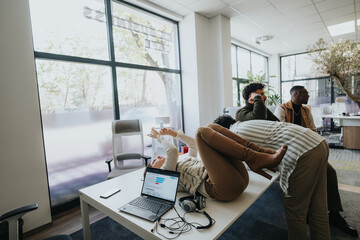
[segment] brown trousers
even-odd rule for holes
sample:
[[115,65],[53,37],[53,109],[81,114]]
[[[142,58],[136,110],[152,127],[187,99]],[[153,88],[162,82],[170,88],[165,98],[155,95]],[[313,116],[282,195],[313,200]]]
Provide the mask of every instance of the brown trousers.
[[[249,178],[248,173],[241,159],[242,154],[238,154],[239,158],[230,157],[214,149],[222,148],[225,142],[220,139],[229,140],[229,138],[221,134],[209,127],[200,127],[197,132],[195,138],[200,155],[208,174],[208,178],[205,183],[205,190],[213,198],[223,201],[230,201],[236,199],[246,188],[249,182]],[[230,141],[235,150],[240,144],[235,141]],[[216,134],[216,141],[214,141],[214,134]]]
[[311,239],[322,240],[326,240],[330,239],[327,205],[327,163],[329,151],[326,141],[322,141],[318,146],[302,155],[298,160],[295,169],[289,179],[289,185],[288,189],[284,194],[284,203],[286,215],[288,232],[288,237],[290,240],[297,239],[301,240],[306,239],[306,219],[307,213],[309,214],[310,236]]

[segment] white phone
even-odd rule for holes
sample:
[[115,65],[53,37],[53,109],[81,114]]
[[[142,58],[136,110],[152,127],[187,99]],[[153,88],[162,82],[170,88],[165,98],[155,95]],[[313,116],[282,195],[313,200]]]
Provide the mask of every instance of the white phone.
[[121,191],[121,189],[119,188],[115,188],[111,189],[108,191],[100,195],[100,197],[106,199],[117,193]]

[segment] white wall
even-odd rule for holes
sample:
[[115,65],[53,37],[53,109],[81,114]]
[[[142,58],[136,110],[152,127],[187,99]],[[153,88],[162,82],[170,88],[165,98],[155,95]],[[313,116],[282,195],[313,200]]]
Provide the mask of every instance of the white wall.
[[51,221],[49,196],[46,172],[40,117],[33,51],[31,30],[28,1],[20,0],[5,0],[0,2],[0,108],[1,115],[0,124],[0,215],[13,209],[35,203],[39,203],[39,209],[24,216],[25,223],[24,231],[38,227]]
[[211,122],[220,114],[225,106],[230,106],[232,102],[231,56],[230,20],[222,16],[218,16],[211,19],[206,18],[196,13],[187,16],[179,24],[180,35],[183,90],[184,116],[184,123],[186,133],[193,136],[199,126],[204,126]]

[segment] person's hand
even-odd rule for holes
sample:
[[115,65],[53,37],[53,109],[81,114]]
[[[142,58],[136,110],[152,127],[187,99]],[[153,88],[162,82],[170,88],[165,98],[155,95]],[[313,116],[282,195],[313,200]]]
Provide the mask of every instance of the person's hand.
[[177,135],[177,132],[172,129],[164,128],[163,127],[160,131],[160,135],[168,135],[174,137],[178,136]]
[[160,137],[160,133],[154,129],[154,127],[150,130],[152,131],[148,134],[146,135],[152,138],[157,139]]
[[249,97],[248,102],[252,104],[254,104],[254,98],[257,94],[258,96],[258,93],[252,92]]
[[154,168],[162,168],[160,167],[164,164],[165,160],[165,157],[159,156],[156,157],[156,158],[151,161],[149,165]]

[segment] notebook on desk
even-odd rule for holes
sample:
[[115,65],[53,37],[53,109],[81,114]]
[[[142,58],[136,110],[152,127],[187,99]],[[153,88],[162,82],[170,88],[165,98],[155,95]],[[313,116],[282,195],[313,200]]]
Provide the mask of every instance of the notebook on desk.
[[146,171],[141,192],[141,196],[124,205],[119,208],[120,211],[128,213],[145,219],[151,221],[155,221],[173,207],[176,201],[176,197],[180,173],[178,172],[152,168],[147,167]]

